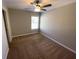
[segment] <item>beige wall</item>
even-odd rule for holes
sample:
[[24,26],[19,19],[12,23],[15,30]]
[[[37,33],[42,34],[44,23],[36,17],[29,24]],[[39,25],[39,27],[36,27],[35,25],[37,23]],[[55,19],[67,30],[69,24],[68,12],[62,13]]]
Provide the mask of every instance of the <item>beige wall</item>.
[[66,5],[62,7],[57,8],[51,11],[46,13],[41,16],[41,27],[40,25],[41,32],[45,33],[45,34],[59,42],[74,50],[76,50],[76,12],[75,8],[76,10],[75,3],[71,3],[73,4]]
[[8,9],[9,13],[11,26],[12,32],[12,36],[23,35],[28,33],[37,32],[37,30],[31,30],[31,16],[38,16],[38,13],[34,13],[21,10],[12,9]]

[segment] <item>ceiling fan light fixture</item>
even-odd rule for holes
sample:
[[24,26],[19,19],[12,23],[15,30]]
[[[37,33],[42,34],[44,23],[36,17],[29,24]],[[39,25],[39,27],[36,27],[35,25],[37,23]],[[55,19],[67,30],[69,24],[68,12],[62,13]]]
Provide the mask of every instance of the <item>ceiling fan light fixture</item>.
[[35,12],[40,12],[41,10],[41,8],[37,6],[35,8]]

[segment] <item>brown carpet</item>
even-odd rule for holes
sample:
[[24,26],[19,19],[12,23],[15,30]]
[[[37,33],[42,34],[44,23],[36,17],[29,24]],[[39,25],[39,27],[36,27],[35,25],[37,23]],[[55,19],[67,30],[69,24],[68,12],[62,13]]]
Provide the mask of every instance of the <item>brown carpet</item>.
[[12,41],[10,49],[8,55],[7,59],[76,59],[75,54],[71,52],[66,49],[55,43],[49,39],[45,37],[40,34],[33,34],[35,35],[31,35],[19,37],[13,38],[13,41]]

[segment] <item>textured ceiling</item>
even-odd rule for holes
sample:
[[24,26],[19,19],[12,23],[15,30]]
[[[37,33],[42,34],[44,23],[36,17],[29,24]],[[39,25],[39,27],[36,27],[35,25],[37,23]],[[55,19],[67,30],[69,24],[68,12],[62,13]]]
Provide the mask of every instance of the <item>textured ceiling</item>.
[[[34,7],[29,3],[35,1],[33,0],[2,0],[3,5],[9,8],[19,9],[23,10],[27,10],[34,11]],[[42,5],[50,3],[52,4],[52,7],[45,8],[48,10],[51,10],[58,7],[68,4],[75,2],[75,0],[40,0],[42,3]]]

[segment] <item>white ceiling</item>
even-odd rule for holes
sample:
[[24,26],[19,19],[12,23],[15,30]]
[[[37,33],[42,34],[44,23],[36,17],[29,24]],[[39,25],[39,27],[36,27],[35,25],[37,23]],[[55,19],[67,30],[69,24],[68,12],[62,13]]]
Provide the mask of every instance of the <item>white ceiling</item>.
[[[33,11],[34,7],[33,9],[33,6],[29,3],[35,0],[2,0],[3,5],[9,8],[20,9],[24,10],[28,10]],[[52,10],[51,9],[59,7],[65,5],[75,2],[75,0],[41,0],[43,6],[43,4],[46,4],[51,3],[52,5],[52,7],[45,8],[48,10]]]

